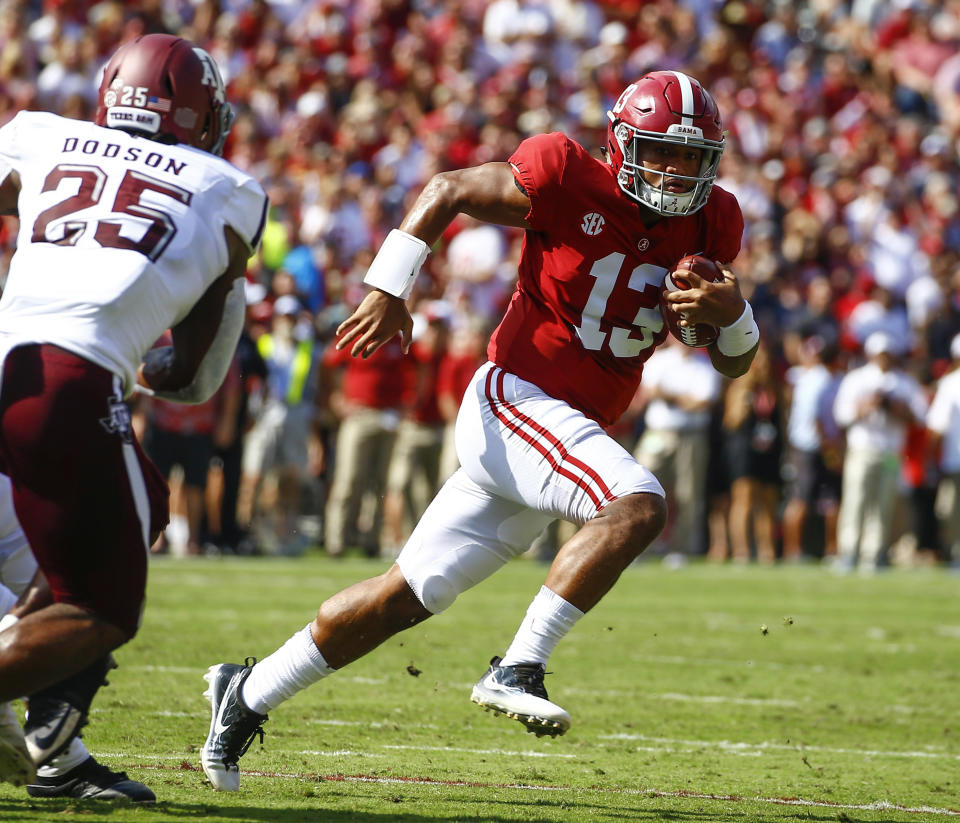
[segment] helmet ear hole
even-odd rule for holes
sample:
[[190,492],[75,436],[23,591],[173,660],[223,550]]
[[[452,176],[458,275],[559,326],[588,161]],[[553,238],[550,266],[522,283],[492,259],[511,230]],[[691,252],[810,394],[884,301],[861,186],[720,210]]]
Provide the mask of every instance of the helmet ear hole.
[[199,139],[201,143],[204,147],[209,147],[213,142],[214,120],[212,114],[208,112],[205,116]]

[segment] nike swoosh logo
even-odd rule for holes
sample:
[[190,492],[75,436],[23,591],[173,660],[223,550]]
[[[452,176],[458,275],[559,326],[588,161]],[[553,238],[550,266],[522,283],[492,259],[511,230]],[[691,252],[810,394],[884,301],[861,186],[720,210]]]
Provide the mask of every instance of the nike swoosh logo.
[[219,735],[222,734],[229,729],[229,725],[226,725],[221,722],[221,718],[219,712],[214,723],[214,732]]
[[61,716],[58,723],[54,727],[52,731],[43,736],[36,734],[31,734],[29,740],[36,749],[40,751],[44,751],[54,745],[58,740],[68,722],[72,722],[75,717],[80,714],[79,711],[71,707],[68,712]]

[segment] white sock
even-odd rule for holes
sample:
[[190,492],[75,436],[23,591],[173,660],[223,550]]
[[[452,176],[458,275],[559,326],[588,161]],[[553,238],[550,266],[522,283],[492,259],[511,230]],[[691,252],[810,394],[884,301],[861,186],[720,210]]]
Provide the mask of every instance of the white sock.
[[569,632],[584,613],[548,588],[543,586],[529,607],[513,641],[503,657],[501,665],[514,665],[522,663],[546,663],[559,641]]
[[250,709],[260,714],[265,714],[301,690],[336,671],[326,663],[313,640],[309,623],[304,629],[296,633],[279,649],[255,665],[243,685],[241,695],[244,702]]
[[48,764],[38,768],[37,773],[39,777],[53,777],[62,775],[84,762],[90,757],[90,753],[80,737],[74,737],[68,747]]

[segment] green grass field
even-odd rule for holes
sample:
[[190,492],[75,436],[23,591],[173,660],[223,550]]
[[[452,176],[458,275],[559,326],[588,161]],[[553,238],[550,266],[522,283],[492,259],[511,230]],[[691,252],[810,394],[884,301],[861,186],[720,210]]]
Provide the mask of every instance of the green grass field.
[[818,567],[742,568],[696,565],[672,572],[653,562],[630,568],[610,595],[575,628],[550,661],[549,694],[573,715],[573,728],[562,739],[537,739],[513,721],[485,713],[469,702],[470,689],[492,655],[502,653],[545,573],[545,567],[522,558],[464,596],[445,614],[391,640],[366,658],[301,694],[272,713],[263,749],[256,743],[244,758],[240,794],[214,793],[204,781],[198,758],[209,720],[202,675],[211,663],[265,656],[310,620],[320,600],[352,582],[385,569],[384,563],[310,555],[302,559],[154,560],[143,627],[137,639],[116,654],[121,665],[97,699],[85,740],[102,761],[151,785],[160,801],[150,809],[85,801],[30,800],[23,791],[0,784],[0,820],[7,821],[350,821],[689,821],[945,821],[960,817],[960,576],[941,571],[895,571],[872,578],[836,577]]

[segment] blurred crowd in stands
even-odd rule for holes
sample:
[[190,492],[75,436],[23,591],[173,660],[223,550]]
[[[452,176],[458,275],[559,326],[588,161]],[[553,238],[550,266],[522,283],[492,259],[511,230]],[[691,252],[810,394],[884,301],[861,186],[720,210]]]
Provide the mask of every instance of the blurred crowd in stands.
[[[698,78],[716,97],[729,133],[718,184],[736,194],[747,220],[743,248],[734,266],[763,332],[763,349],[748,376],[726,386],[697,352],[667,345],[652,357],[634,408],[614,434],[664,479],[675,513],[655,553],[762,562],[832,558],[837,568],[872,570],[888,562],[960,562],[960,410],[960,391],[949,378],[960,359],[960,0],[149,0],[135,4],[73,0],[0,0],[0,123],[26,107],[91,118],[102,64],[117,44],[142,32],[177,32],[202,44],[220,62],[237,116],[224,156],[262,181],[272,204],[263,244],[248,270],[248,325],[231,375],[212,403],[188,410],[141,402],[136,410],[150,455],[177,479],[177,510],[183,514],[158,550],[299,553],[310,543],[334,555],[360,550],[369,556],[393,554],[455,461],[448,439],[460,396],[512,291],[522,233],[458,218],[429,257],[414,296],[417,341],[410,358],[391,345],[368,360],[350,359],[330,346],[335,328],[366,291],[361,278],[380,243],[434,172],[507,158],[522,138],[560,129],[595,152],[605,141],[606,113],[626,84],[651,69],[680,69]],[[13,249],[15,224],[7,219],[0,233],[0,278]],[[545,533],[537,550],[549,553],[563,525]]]

